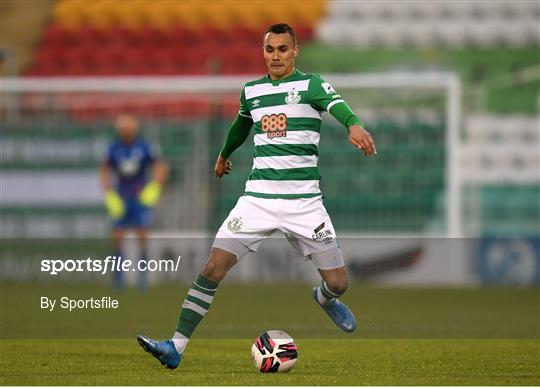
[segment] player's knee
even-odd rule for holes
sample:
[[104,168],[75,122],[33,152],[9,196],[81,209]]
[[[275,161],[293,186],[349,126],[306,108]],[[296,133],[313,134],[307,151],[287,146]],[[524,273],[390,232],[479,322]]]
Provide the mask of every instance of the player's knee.
[[226,269],[216,263],[212,261],[208,261],[205,265],[202,271],[202,275],[209,280],[210,280],[217,283],[221,281],[225,276],[227,272]]
[[345,271],[341,272],[341,271],[326,277],[326,283],[331,291],[339,295],[343,294],[347,291],[348,287],[348,279],[347,275]]
[[345,293],[346,292],[348,288],[348,284],[347,280],[343,280],[345,281],[339,281],[332,283],[331,284],[327,283],[330,289],[337,294],[341,295]]
[[226,275],[228,271],[236,262],[236,257],[232,254],[228,252],[217,249],[213,249],[211,253],[210,257],[206,263],[202,271],[202,275],[208,279],[215,282],[220,282]]

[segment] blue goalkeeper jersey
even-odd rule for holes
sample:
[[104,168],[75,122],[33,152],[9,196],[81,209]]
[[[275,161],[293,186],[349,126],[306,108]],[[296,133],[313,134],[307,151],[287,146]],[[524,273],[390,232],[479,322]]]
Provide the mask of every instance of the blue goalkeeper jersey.
[[140,138],[136,138],[133,142],[127,143],[119,139],[112,143],[109,148],[106,163],[116,175],[116,189],[120,196],[124,198],[129,198],[138,194],[148,181],[151,167],[158,157],[155,150],[153,150],[150,144]]

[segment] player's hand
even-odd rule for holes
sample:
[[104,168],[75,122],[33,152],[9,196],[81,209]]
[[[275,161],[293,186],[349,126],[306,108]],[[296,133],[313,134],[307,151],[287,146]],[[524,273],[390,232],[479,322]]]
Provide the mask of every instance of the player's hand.
[[161,194],[162,188],[160,184],[155,181],[152,181],[143,188],[139,194],[139,199],[142,204],[149,207],[152,207],[156,205],[158,201]]
[[377,154],[376,148],[372,137],[370,133],[359,125],[352,125],[349,129],[349,140],[351,144],[360,149],[364,152],[364,155],[369,156]]
[[216,177],[221,178],[224,174],[227,175],[232,171],[232,162],[229,160],[224,158],[220,155],[219,155],[216,162],[214,172],[215,170],[215,173]]
[[111,218],[115,219],[115,220],[120,218],[124,215],[125,211],[125,206],[124,202],[117,192],[113,190],[109,190],[105,192],[105,203],[107,211]]

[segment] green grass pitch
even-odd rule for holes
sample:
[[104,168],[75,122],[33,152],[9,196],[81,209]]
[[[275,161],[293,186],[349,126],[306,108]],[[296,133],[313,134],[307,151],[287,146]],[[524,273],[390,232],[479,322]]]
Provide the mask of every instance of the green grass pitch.
[[[115,294],[104,285],[2,284],[1,385],[540,385],[540,289],[531,288],[434,289],[430,288],[380,288],[363,285],[352,285],[344,300],[358,316],[359,328],[351,335],[339,332],[311,299],[310,286],[298,284],[259,284],[237,285],[224,282],[208,315],[191,341],[180,367],[173,371],[165,369],[138,346],[134,336],[139,332],[158,338],[168,337],[174,328],[178,311],[187,285],[161,285],[144,294],[130,290]],[[294,337],[299,347],[299,359],[294,369],[288,374],[267,375],[258,372],[250,360],[250,349],[254,336],[266,329],[283,329]],[[118,311],[45,312],[39,309],[39,296],[59,297],[64,295],[80,298],[92,296],[114,295],[121,302]]]

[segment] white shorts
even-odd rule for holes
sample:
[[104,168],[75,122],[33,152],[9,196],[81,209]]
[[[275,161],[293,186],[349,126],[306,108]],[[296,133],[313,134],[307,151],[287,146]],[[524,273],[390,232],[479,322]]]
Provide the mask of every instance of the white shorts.
[[[237,203],[219,229],[214,246],[219,247],[226,247],[220,240],[224,241],[232,239],[240,243],[250,251],[256,252],[263,239],[270,236],[277,230],[281,231],[295,249],[299,251],[302,256],[313,260],[315,265],[321,269],[335,269],[344,265],[341,253],[337,254],[334,252],[339,249],[336,239],[334,227],[320,197],[295,199],[269,199],[250,196],[241,196]],[[323,255],[318,254],[333,251],[333,254]]]

